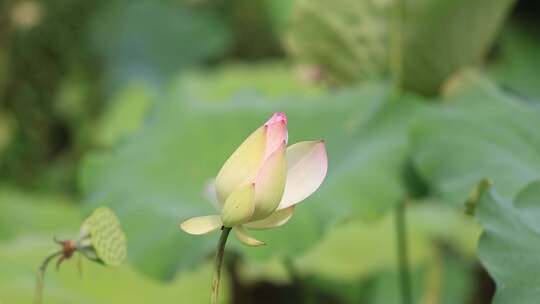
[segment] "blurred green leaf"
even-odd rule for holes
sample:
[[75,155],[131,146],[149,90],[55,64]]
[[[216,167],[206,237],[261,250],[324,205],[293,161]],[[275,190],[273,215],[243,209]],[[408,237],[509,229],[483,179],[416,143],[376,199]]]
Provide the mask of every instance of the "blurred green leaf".
[[440,107],[433,107],[429,118],[419,123],[412,133],[414,163],[423,179],[428,182],[433,192],[456,204],[460,204],[465,201],[471,189],[483,178],[489,178],[504,198],[513,197],[524,185],[540,176],[540,134],[537,129],[540,124],[540,112],[523,101],[507,95],[473,73],[465,73],[449,83],[447,96],[441,100],[444,104]]
[[[274,112],[285,111],[289,117],[290,142],[326,138],[331,165],[327,180],[318,193],[297,208],[296,214],[288,224],[278,229],[253,233],[271,246],[244,250],[245,254],[257,259],[266,259],[271,256],[294,256],[315,244],[328,223],[343,217],[378,218],[393,206],[405,191],[400,174],[406,158],[408,126],[417,116],[422,108],[418,100],[410,96],[398,101],[389,101],[386,84],[367,84],[358,88],[322,93],[312,97],[293,93],[303,90],[294,88],[292,95],[286,94],[280,86],[268,86],[266,90],[257,90],[267,82],[272,82],[272,77],[253,77],[236,93],[228,89],[219,95],[233,97],[217,104],[214,96],[207,97],[217,83],[226,83],[209,76],[207,85],[194,85],[190,78],[182,78],[178,84],[173,86],[169,98],[157,105],[145,128],[108,154],[94,154],[87,158],[81,181],[91,207],[104,204],[112,207],[120,217],[129,239],[131,260],[145,272],[156,276],[171,277],[177,269],[193,265],[216,246],[216,236],[196,237],[187,235],[178,230],[177,224],[188,217],[214,213],[212,205],[204,200],[206,183],[213,177],[230,154],[239,143]],[[148,260],[144,256],[160,252],[160,260]],[[180,259],[176,253],[190,248]]]
[[537,101],[540,101],[540,81],[537,72],[540,67],[540,33],[536,32],[531,28],[524,25],[514,24],[510,27],[505,28],[500,38],[496,61],[490,67],[490,71],[493,77],[503,85],[516,92]]
[[279,34],[283,32],[286,28],[287,24],[289,21],[290,13],[294,4],[295,0],[266,0],[265,5],[267,9],[273,30],[274,32]]
[[[352,280],[374,274],[383,270],[391,269],[396,258],[396,244],[394,233],[394,224],[391,216],[383,220],[368,224],[357,221],[345,224],[330,230],[318,245],[303,256],[298,258],[298,266],[301,271],[322,276],[334,280]],[[429,244],[422,240],[418,234],[409,234],[410,263],[415,267],[430,255]]]
[[107,2],[95,15],[92,20],[92,40],[105,59],[108,70],[109,81],[114,86],[123,85],[126,81],[143,80],[159,84],[182,69],[217,58],[225,54],[230,48],[232,36],[231,30],[223,16],[215,9],[206,7],[189,5],[184,1],[172,1],[119,0]]
[[88,23],[96,11],[106,0],[60,2],[52,0],[43,1],[2,1],[1,18],[4,22],[0,36],[0,70],[1,94],[0,111],[7,114],[11,124],[10,142],[0,161],[0,173],[3,179],[29,188],[54,189],[73,191],[71,182],[75,174],[73,168],[81,150],[87,147],[86,129],[101,105],[103,70],[98,57],[88,38]]
[[5,151],[9,145],[12,139],[14,131],[14,122],[10,115],[6,112],[0,111],[0,162],[2,161],[3,155]]
[[0,189],[0,239],[9,239],[29,233],[47,235],[49,240],[52,240],[53,236],[74,236],[77,232],[79,228],[81,217],[79,211],[74,207],[73,202],[70,198],[60,194],[29,193],[15,188],[9,188],[5,186]]
[[322,87],[299,81],[297,75],[291,71],[290,67],[285,62],[268,62],[256,65],[239,63],[223,66],[210,72],[206,71],[191,72],[188,76],[181,78],[183,94],[210,101],[225,102],[232,98],[241,96],[260,95],[267,97],[285,97],[289,96],[302,97],[314,97],[320,95],[324,92]]
[[[319,244],[309,252],[297,258],[296,276],[304,278],[308,294],[313,292],[330,294],[346,303],[399,303],[400,296],[397,260],[394,216],[389,216],[381,222],[367,223],[356,221],[330,229]],[[480,230],[478,225],[471,219],[437,202],[417,202],[409,206],[407,214],[410,263],[414,302],[427,304],[442,303],[452,304],[459,303],[467,303],[471,298],[474,288],[472,263]],[[448,252],[446,248],[453,248]]]
[[[470,303],[475,285],[473,274],[466,262],[455,257],[437,252],[427,263],[413,270],[411,274],[412,279],[413,303],[426,304],[465,304]],[[401,292],[399,288],[399,275],[397,272],[387,271],[376,275],[371,287],[370,304],[377,304],[400,303],[401,296]]]
[[[355,280],[368,277],[377,273],[391,270],[395,267],[396,255],[395,224],[393,215],[389,215],[382,220],[368,223],[360,221],[353,221],[336,227],[328,231],[320,243],[307,253],[298,257],[297,262],[299,270],[304,274],[321,276],[332,280],[345,281]],[[474,247],[479,234],[479,228],[464,216],[441,204],[422,203],[410,206],[407,213],[409,252],[411,266],[415,268],[426,263],[432,256],[435,248],[433,244],[440,243],[448,244],[463,256],[472,259],[475,251]]]
[[101,146],[110,147],[117,143],[122,139],[138,130],[143,124],[144,119],[155,101],[154,92],[148,86],[141,82],[128,85],[117,93],[113,97],[103,115],[101,116],[99,126],[96,132],[97,141]]
[[464,0],[403,0],[404,11],[403,82],[404,87],[419,93],[430,94],[436,93],[447,78],[461,69],[479,63],[487,52],[492,44],[507,15],[511,10],[516,0],[478,0],[474,1]]
[[480,259],[496,283],[497,289],[493,303],[497,304],[502,303],[530,304],[538,302],[538,295],[540,291],[540,259],[538,255],[540,248],[540,201],[540,182],[536,181],[526,186],[516,197],[512,203],[498,195],[493,188],[483,196],[477,208],[476,216],[485,228],[478,245]]
[[272,23],[274,15],[270,9],[269,4],[275,2],[275,0],[262,0],[258,1],[244,0],[229,0],[217,3],[223,3],[223,9],[219,12],[226,15],[228,20],[228,24],[231,28],[234,39],[233,51],[235,56],[245,59],[262,59],[281,55],[281,49],[276,29]]

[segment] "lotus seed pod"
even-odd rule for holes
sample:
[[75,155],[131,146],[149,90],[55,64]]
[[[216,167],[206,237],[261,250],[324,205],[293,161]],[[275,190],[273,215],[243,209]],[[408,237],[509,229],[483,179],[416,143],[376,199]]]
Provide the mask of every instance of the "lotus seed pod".
[[387,17],[391,6],[389,0],[337,0],[333,1],[319,0],[298,0],[293,9],[288,30],[285,41],[286,48],[300,64],[310,66],[317,66],[331,83],[344,84],[378,77],[383,75],[387,72],[388,32]]
[[[437,93],[446,79],[461,68],[474,64],[481,60],[491,45],[500,26],[515,0],[345,0],[326,1],[322,0],[298,0],[293,9],[286,39],[286,48],[300,64],[314,65],[320,67],[330,81],[340,84],[352,83],[380,77],[388,74],[390,59],[394,52],[390,51],[391,41],[396,35],[394,24],[400,24],[401,38],[402,74],[401,85],[405,88],[418,93],[429,95]],[[396,23],[396,7],[399,3],[402,18],[400,23]]]
[[106,265],[117,266],[125,259],[127,250],[126,247],[126,238],[120,226],[119,220],[111,209],[104,207],[100,207],[93,212],[83,223],[80,230],[81,240],[81,244],[83,244],[89,240],[89,242],[98,258]]

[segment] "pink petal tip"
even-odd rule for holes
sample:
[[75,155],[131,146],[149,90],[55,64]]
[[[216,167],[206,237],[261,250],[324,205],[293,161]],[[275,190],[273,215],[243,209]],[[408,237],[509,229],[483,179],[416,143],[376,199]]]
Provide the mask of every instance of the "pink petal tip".
[[286,126],[287,122],[287,117],[285,113],[283,112],[277,112],[273,114],[273,115],[265,124],[265,125],[269,125],[277,123],[284,123]]

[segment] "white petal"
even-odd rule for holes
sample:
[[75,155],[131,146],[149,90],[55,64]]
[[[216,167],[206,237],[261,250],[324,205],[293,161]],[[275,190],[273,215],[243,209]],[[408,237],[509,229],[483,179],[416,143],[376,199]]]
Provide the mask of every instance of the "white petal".
[[257,220],[266,218],[275,211],[279,204],[283,195],[285,187],[287,168],[285,152],[286,143],[283,141],[280,147],[269,157],[261,168],[255,180],[255,210],[253,214],[252,220]]
[[269,229],[278,227],[284,224],[289,221],[293,214],[294,206],[292,206],[287,208],[279,210],[273,213],[268,217],[264,219],[258,221],[250,222],[244,225],[248,228],[253,229]]
[[232,192],[230,196],[227,199],[223,207],[221,219],[224,227],[231,227],[245,223],[249,221],[253,214],[255,206],[255,188],[254,184],[248,184],[248,185],[240,187]]
[[179,225],[182,230],[190,234],[195,235],[200,235],[208,233],[214,231],[222,226],[221,215],[213,215],[207,216],[195,217],[185,221]]
[[287,148],[287,159],[288,169],[285,190],[281,201],[277,210],[286,208],[300,202],[317,190],[322,183],[326,175],[328,166],[327,154],[324,141],[306,141],[293,144]]
[[232,192],[247,181],[255,177],[264,159],[264,157],[266,142],[267,128],[263,126],[258,129],[249,136],[233,153],[225,163],[219,172],[216,178],[216,191],[218,199],[221,203],[224,203]]
[[246,245],[254,247],[263,246],[267,244],[265,243],[255,239],[248,235],[246,231],[240,226],[237,226],[232,229],[235,233],[235,235],[238,240]]

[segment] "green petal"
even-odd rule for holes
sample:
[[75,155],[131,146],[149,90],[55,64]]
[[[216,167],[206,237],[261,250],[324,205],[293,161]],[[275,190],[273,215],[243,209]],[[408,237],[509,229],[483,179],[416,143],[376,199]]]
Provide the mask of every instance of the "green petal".
[[225,202],[222,213],[222,217],[223,226],[227,227],[231,227],[242,224],[250,220],[253,214],[255,205],[255,188],[254,184],[249,184],[239,188],[232,192]]
[[256,175],[263,159],[265,151],[267,129],[265,127],[261,127],[253,132],[234,152],[225,163],[219,172],[216,179],[216,192],[219,200],[222,204],[227,200],[228,196],[239,186],[248,180],[253,179]]
[[279,148],[275,152],[270,155],[260,170],[255,180],[255,210],[253,216],[254,220],[264,219],[274,212],[278,206],[280,202],[284,192],[287,173],[287,166],[285,141],[284,140]]
[[235,233],[236,238],[241,242],[246,245],[254,247],[264,246],[267,244],[265,243],[255,239],[248,235],[246,231],[240,226],[236,226],[233,230]]

